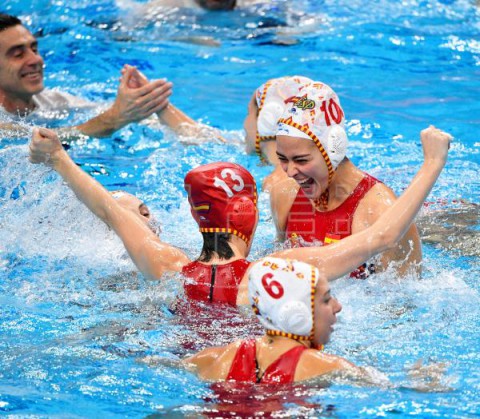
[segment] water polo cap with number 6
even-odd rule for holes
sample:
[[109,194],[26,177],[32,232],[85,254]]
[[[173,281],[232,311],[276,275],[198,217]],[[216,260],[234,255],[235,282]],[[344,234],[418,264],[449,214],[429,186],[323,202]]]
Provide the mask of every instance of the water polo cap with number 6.
[[282,336],[297,340],[313,340],[314,334],[314,308],[315,288],[319,279],[318,269],[308,263],[277,258],[267,257],[254,264],[249,273],[249,301],[260,322],[266,329],[267,335]]

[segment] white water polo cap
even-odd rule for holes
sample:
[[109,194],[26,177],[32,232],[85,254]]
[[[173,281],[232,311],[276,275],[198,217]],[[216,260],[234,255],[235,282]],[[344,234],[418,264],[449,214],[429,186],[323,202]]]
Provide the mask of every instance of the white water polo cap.
[[260,141],[274,140],[277,128],[277,122],[282,116],[289,103],[290,97],[297,97],[301,89],[308,84],[314,82],[310,79],[302,76],[291,76],[272,79],[261,85],[255,92],[255,96],[258,109],[257,124],[257,129],[256,148],[257,154],[261,155],[260,146]]
[[315,288],[319,279],[319,271],[313,266],[302,262],[269,257],[258,262],[249,271],[249,301],[261,324],[266,328],[267,334],[277,336],[283,336],[298,340],[313,340]]
[[287,101],[292,97],[297,97],[301,89],[306,85],[313,82],[311,79],[301,76],[291,76],[272,79],[261,85],[256,91],[256,98],[258,109],[257,129],[261,137],[275,136],[277,127],[277,122],[282,116],[289,102]]
[[335,170],[346,155],[348,143],[347,135],[344,128],[345,118],[338,96],[328,85],[320,82],[314,82],[305,86],[300,95],[291,99],[289,105],[278,122],[277,126],[276,135],[305,138],[314,141],[326,162],[330,178],[332,178]]

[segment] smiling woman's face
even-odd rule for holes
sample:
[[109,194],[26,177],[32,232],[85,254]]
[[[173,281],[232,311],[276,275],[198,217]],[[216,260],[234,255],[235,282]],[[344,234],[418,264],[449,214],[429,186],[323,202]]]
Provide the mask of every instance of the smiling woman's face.
[[287,174],[287,175],[295,180],[309,199],[318,199],[328,187],[329,181],[329,174],[327,166],[323,157],[313,141],[304,138],[279,135],[277,137],[277,156],[280,162],[281,167]]

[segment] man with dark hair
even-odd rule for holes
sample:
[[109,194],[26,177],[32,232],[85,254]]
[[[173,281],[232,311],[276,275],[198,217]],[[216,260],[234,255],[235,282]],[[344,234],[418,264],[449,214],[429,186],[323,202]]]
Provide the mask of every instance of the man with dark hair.
[[21,20],[14,16],[2,13],[0,13],[0,31],[1,31],[9,27],[22,24]]
[[[171,8],[201,8],[208,11],[228,11],[257,4],[268,3],[268,0],[151,0],[145,4],[147,10],[151,10],[155,8],[162,8],[166,7]],[[126,4],[121,0],[117,0],[117,4]],[[130,5],[130,1],[125,3]]]
[[[17,17],[6,14],[0,12],[0,128],[16,128],[4,122],[16,123],[22,120],[31,122],[46,113],[64,112],[71,109],[93,106],[93,104],[84,100],[62,92],[44,89],[44,77],[43,73],[44,61],[38,50],[38,43],[36,39]],[[155,113],[162,111],[168,104],[168,98],[171,93],[172,84],[164,80],[157,80],[146,83],[140,87],[132,87],[131,79],[135,76],[137,70],[132,66],[124,69],[115,102],[107,109],[95,117],[75,127],[81,133],[88,136],[101,137],[109,136],[119,129],[130,123],[139,121]]]
[[234,9],[236,4],[236,0],[196,0],[196,2],[199,6],[208,10],[230,10]]
[[152,0],[147,3],[147,7],[164,7],[187,8],[194,8],[199,7],[206,10],[211,10],[215,11],[222,10],[233,10],[237,4],[237,0]]

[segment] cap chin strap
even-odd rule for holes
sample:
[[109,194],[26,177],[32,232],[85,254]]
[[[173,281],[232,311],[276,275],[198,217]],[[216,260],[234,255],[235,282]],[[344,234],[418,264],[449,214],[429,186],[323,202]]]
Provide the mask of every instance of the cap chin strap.
[[249,244],[250,240],[247,236],[237,230],[230,228],[200,228],[199,231],[203,233],[227,233],[232,234],[238,237],[244,241],[245,241],[247,245]]
[[273,81],[274,80],[269,80],[271,81],[267,81],[263,86],[264,86],[258,105],[257,116],[263,107],[265,102],[266,96],[269,88]]
[[263,141],[269,141],[276,140],[276,136],[260,136],[257,129],[256,135],[256,139],[255,148],[257,154],[260,158],[262,162],[267,163],[267,161],[265,157],[264,157],[260,147],[260,143]]
[[301,342],[309,341],[311,344],[311,348],[321,351],[325,349],[323,344],[318,345],[314,345],[312,340],[310,336],[304,336],[287,333],[281,331],[271,330],[266,330],[266,334],[269,336],[279,336],[295,340]]
[[298,335],[290,333],[283,332],[283,331],[274,330],[266,329],[266,334],[270,336],[279,336],[299,341],[311,341],[311,337],[309,336]]
[[327,186],[327,189],[323,192],[319,198],[313,200],[314,205],[315,209],[320,208],[326,211],[328,210],[329,192],[328,186],[330,185],[330,181]]
[[[256,152],[262,161],[263,162],[267,162],[263,155],[261,151],[260,145],[261,141],[275,140],[277,138],[274,136],[260,136],[258,132],[258,127],[256,133],[256,141],[255,146]],[[258,104],[257,115],[257,125],[258,123],[258,117],[265,103],[266,96],[269,88],[273,81],[274,80],[269,80],[263,85],[264,87]]]
[[326,151],[321,142],[318,138],[307,126],[298,124],[293,121],[291,117],[287,119],[281,119],[277,122],[280,124],[281,123],[291,126],[296,129],[306,134],[315,144],[319,150],[327,166],[328,172],[328,176],[329,176],[328,180],[329,184],[334,175],[335,171],[333,167],[332,163]]

